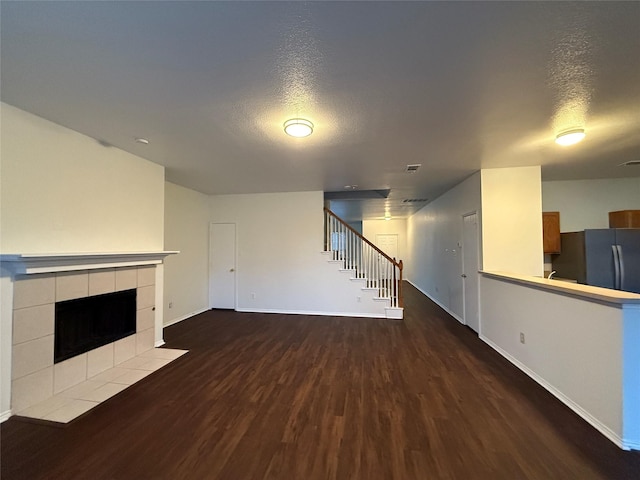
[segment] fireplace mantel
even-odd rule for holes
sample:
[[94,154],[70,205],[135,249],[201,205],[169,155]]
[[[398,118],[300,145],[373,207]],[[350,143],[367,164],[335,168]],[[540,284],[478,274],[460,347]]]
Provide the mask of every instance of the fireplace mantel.
[[3,267],[11,271],[14,275],[47,273],[71,271],[83,269],[98,269],[160,264],[169,255],[176,254],[180,251],[150,251],[146,252],[89,253],[27,254],[0,254],[0,262]]
[[[0,254],[0,422],[6,420],[12,414],[12,393],[17,387],[13,385],[13,350],[14,311],[17,307],[14,303],[14,292],[16,284],[24,282],[49,282],[44,289],[40,283],[31,288],[31,294],[42,296],[44,292],[54,293],[37,300],[47,304],[52,303],[58,293],[58,281],[63,278],[67,282],[74,277],[80,282],[90,282],[92,278],[114,275],[113,281],[124,272],[125,283],[133,281],[139,290],[143,290],[142,299],[149,304],[144,306],[147,310],[151,309],[152,315],[145,317],[144,329],[136,332],[135,341],[127,346],[135,354],[142,348],[152,348],[163,344],[162,332],[163,312],[163,261],[167,256],[179,253],[178,251],[139,251],[133,252],[94,253],[87,252],[75,253],[28,253]],[[41,393],[55,387],[55,383],[49,377],[52,373],[47,370],[55,367],[46,366],[34,373],[26,374],[15,381],[18,382],[33,375],[44,372],[49,376],[40,383],[34,383],[36,390]],[[23,384],[23,398],[30,385],[30,381]],[[137,270],[137,274],[132,276],[123,271],[132,269]],[[81,289],[87,288],[87,293],[77,298],[89,295],[89,284],[83,285]],[[40,341],[37,339],[25,341],[22,345]],[[43,384],[47,388],[38,390]],[[89,363],[84,371],[89,371]],[[141,277],[141,271],[147,272]],[[39,304],[33,306],[39,308]]]

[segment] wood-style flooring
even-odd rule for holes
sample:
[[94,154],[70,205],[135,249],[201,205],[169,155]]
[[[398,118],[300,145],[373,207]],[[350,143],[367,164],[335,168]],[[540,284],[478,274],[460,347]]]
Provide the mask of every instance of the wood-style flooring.
[[274,479],[291,480],[346,479],[353,480],[408,479],[640,479],[640,452],[623,452],[476,337],[472,331],[457,322],[408,284],[405,289],[406,308],[404,321],[210,311],[165,329],[166,346],[191,351],[63,428],[13,417],[1,426],[1,479]]

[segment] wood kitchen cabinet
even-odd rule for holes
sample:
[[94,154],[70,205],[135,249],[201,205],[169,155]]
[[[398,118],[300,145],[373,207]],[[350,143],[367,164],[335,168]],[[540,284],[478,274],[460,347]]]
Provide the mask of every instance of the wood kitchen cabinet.
[[619,211],[609,212],[609,228],[640,228],[640,210],[625,210]]
[[555,254],[560,253],[561,249],[560,222],[560,216],[559,212],[543,212],[543,250],[545,254]]

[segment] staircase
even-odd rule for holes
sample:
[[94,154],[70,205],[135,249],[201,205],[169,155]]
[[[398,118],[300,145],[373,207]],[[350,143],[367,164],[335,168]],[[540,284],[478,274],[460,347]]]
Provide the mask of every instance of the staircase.
[[402,277],[403,273],[403,262],[390,257],[327,208],[324,208],[325,218],[325,234],[323,255],[327,256],[327,261],[338,265],[341,272],[348,275],[351,281],[361,283],[365,299],[370,301],[383,303],[386,318],[403,319]]

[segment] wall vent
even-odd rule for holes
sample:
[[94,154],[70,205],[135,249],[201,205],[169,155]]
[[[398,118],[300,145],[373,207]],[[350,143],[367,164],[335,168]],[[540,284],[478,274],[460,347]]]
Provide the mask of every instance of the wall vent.
[[426,202],[429,200],[426,198],[423,198],[419,199],[405,199],[404,198],[403,203],[421,203]]
[[639,166],[640,164],[640,160],[632,160],[623,163],[617,166]]
[[417,171],[421,166],[421,164],[408,164],[406,168],[406,172],[411,173],[413,173]]

